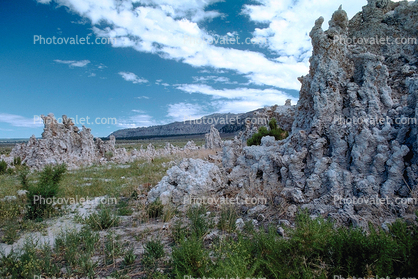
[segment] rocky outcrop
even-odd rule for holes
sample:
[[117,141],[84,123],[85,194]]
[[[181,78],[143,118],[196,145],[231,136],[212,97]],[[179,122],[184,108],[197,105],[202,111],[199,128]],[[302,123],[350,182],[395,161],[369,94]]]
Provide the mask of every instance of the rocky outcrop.
[[214,125],[212,125],[209,133],[205,135],[205,148],[208,149],[215,149],[222,148],[222,145],[223,143],[218,130],[216,129]]
[[200,159],[183,159],[178,165],[171,168],[167,171],[167,175],[148,193],[148,201],[153,202],[159,197],[164,205],[170,203],[180,208],[186,207],[191,204],[195,203],[195,198],[212,197],[222,195],[222,190],[224,185],[220,169],[214,164],[206,162]]
[[42,138],[38,139],[33,135],[27,143],[17,144],[13,149],[10,155],[11,158],[16,157],[20,157],[23,163],[32,168],[41,169],[46,165],[51,164],[58,164],[65,163],[70,168],[74,168],[87,165],[105,160],[107,155],[116,153],[114,136],[109,142],[103,142],[100,138],[95,141],[90,129],[83,126],[81,131],[77,126],[75,126],[71,119],[64,115],[62,118],[63,122],[59,124],[52,113],[47,116],[41,116],[44,123],[44,130],[42,134]]
[[[322,29],[323,17],[317,20],[310,34],[313,46],[309,75],[299,78],[302,85],[290,136],[286,139],[278,142],[268,137],[261,146],[244,147],[239,156],[230,142],[225,144],[223,165],[227,172],[229,184],[244,187],[275,187],[280,194],[277,198],[309,209],[313,214],[329,216],[343,223],[366,227],[367,221],[382,222],[387,219],[408,214],[408,206],[399,202],[401,198],[411,197],[416,188],[418,173],[417,125],[418,111],[418,43],[396,44],[395,39],[418,38],[418,2],[398,2],[369,0],[363,11],[349,21],[345,12],[341,8],[332,15],[327,32]],[[392,43],[363,43],[373,38],[383,39]],[[372,203],[379,198],[387,199],[383,204]],[[358,205],[354,201],[362,197],[362,204]],[[265,110],[265,115],[271,115],[273,110]],[[358,38],[364,38],[360,45]],[[243,139],[249,135],[241,135]]]
[[142,147],[138,150],[134,149],[132,152],[128,153],[125,148],[116,148],[116,139],[112,134],[109,138],[109,141],[103,141],[102,139],[93,137],[90,129],[83,126],[82,130],[75,126],[71,119],[63,116],[63,123],[58,123],[53,114],[46,116],[41,115],[44,122],[44,131],[40,140],[33,135],[27,143],[17,144],[13,149],[9,157],[2,155],[1,159],[6,161],[12,167],[13,158],[20,157],[23,163],[32,168],[41,170],[44,166],[64,163],[71,169],[90,165],[94,163],[101,163],[112,162],[123,163],[130,162],[141,159],[152,161],[154,158],[168,156],[180,153],[188,153],[201,149],[193,141],[189,141],[183,148],[176,147],[167,142],[163,149],[157,149],[150,143],[144,150]]

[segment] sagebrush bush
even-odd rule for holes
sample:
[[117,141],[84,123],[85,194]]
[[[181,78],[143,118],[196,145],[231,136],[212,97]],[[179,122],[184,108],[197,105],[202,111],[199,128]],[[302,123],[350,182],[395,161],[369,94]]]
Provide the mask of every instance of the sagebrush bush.
[[36,185],[30,185],[28,179],[28,175],[29,171],[26,169],[21,172],[19,178],[20,176],[21,183],[24,189],[28,191],[27,196],[28,202],[26,216],[28,219],[37,220],[41,220],[53,212],[52,202],[49,202],[48,198],[49,199],[56,197],[59,189],[59,184],[62,179],[64,174],[66,171],[66,164],[54,166],[46,166],[43,171],[39,175],[39,180]]
[[261,143],[261,139],[266,136],[274,136],[276,140],[280,140],[284,139],[288,136],[288,132],[284,130],[279,127],[277,127],[277,123],[275,118],[272,118],[269,122],[268,124],[270,128],[270,130],[267,129],[267,127],[260,127],[257,133],[253,134],[253,136],[247,140],[247,145],[249,146],[256,145],[260,145]]

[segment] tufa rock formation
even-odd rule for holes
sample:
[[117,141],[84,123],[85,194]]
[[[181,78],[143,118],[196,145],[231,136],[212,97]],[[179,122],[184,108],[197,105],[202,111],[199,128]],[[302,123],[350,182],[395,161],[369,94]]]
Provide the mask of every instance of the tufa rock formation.
[[218,130],[216,129],[214,125],[212,125],[209,133],[205,134],[205,148],[208,149],[215,149],[222,148],[222,145],[223,143]]
[[[312,215],[328,216],[341,223],[365,227],[368,221],[381,224],[399,217],[409,218],[411,205],[400,202],[400,198],[417,198],[418,156],[418,42],[418,2],[396,2],[377,0],[368,0],[367,6],[349,21],[346,13],[341,7],[333,15],[327,31],[322,30],[324,19],[320,17],[310,33],[313,47],[309,74],[299,79],[302,85],[289,137],[281,141],[276,141],[270,137],[264,137],[261,146],[243,147],[244,141],[259,127],[248,124],[245,132],[233,141],[226,141],[223,146],[223,163],[228,189],[267,189],[274,190],[277,195],[273,202],[281,204],[291,204],[287,216],[293,216],[296,206],[308,209]],[[270,119],[276,113],[276,109],[268,108],[262,113]],[[407,43],[400,42],[406,38],[413,38]],[[377,199],[385,199],[381,204]]]
[[84,127],[80,130],[67,116],[63,115],[63,123],[58,123],[53,114],[46,116],[41,116],[44,123],[44,131],[42,134],[42,139],[37,140],[33,134],[28,143],[24,144],[17,144],[13,149],[10,155],[12,157],[20,157],[23,163],[32,168],[40,169],[49,164],[59,164],[63,163],[67,164],[69,168],[76,168],[83,165],[89,165],[105,159],[106,154],[113,156],[116,152],[115,147],[115,138],[112,136],[109,142],[104,142],[100,139],[96,139],[96,143],[91,133],[91,129]]
[[58,164],[65,163],[71,170],[83,166],[87,166],[96,163],[103,163],[111,161],[121,163],[131,162],[140,159],[146,159],[150,161],[155,157],[166,156],[179,153],[188,153],[199,149],[193,141],[189,141],[184,148],[178,148],[169,143],[162,149],[156,150],[152,144],[149,144],[146,149],[134,150],[129,154],[124,148],[115,148],[116,139],[112,134],[110,140],[105,142],[99,138],[94,138],[91,134],[91,129],[83,126],[82,130],[75,126],[71,119],[64,115],[62,124],[57,121],[52,113],[47,116],[42,116],[44,124],[44,131],[41,139],[37,140],[33,134],[28,143],[17,144],[8,157],[4,156],[1,157],[11,166],[13,162],[13,158],[20,157],[23,163],[32,168],[37,169],[41,169],[50,164]]
[[[310,33],[313,47],[309,74],[299,79],[302,84],[291,135],[285,140],[260,147],[245,147],[234,168],[229,175],[232,184],[249,184],[249,177],[258,175],[260,182],[280,188],[281,196],[289,201],[310,209],[312,214],[328,215],[342,222],[365,226],[365,220],[383,221],[394,213],[400,216],[406,215],[406,205],[392,202],[379,205],[345,203],[335,202],[340,198],[362,198],[370,201],[379,198],[409,197],[416,188],[418,169],[417,129],[418,97],[418,44],[368,44],[348,43],[356,38],[388,38],[393,41],[397,38],[418,38],[418,2],[398,2],[369,0],[368,5],[350,21],[342,7],[332,15],[327,32],[321,28],[324,19],[320,17]],[[225,153],[225,162],[229,161],[229,153]]]
[[167,175],[148,193],[148,201],[152,202],[159,198],[163,204],[171,203],[181,208],[188,204],[192,204],[195,198],[220,196],[223,184],[221,170],[214,164],[206,162],[200,159],[193,159],[189,158],[181,161],[178,165],[171,168],[167,171]]

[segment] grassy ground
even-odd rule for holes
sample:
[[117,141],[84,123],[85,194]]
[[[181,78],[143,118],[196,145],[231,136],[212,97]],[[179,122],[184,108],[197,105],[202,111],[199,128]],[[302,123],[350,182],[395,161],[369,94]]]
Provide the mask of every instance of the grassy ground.
[[[19,173],[0,175],[0,199],[10,196],[16,196],[15,200],[0,200],[0,245],[23,243],[21,248],[0,256],[0,278],[32,278],[36,275],[63,277],[85,276],[91,278],[108,276],[114,278],[199,278],[203,277],[256,278],[333,278],[336,274],[348,279],[353,276],[408,277],[418,276],[418,225],[399,221],[391,226],[389,233],[379,229],[366,233],[358,229],[346,228],[337,228],[330,222],[320,218],[313,221],[306,212],[299,212],[295,228],[283,226],[284,233],[278,234],[277,223],[254,225],[251,221],[245,222],[243,227],[237,227],[236,220],[245,216],[238,207],[196,207],[182,213],[169,206],[164,207],[159,201],[148,204],[145,195],[149,189],[160,181],[173,160],[178,161],[179,157],[157,158],[151,162],[139,161],[127,164],[110,164],[85,168],[64,173],[59,181],[56,194],[56,198],[99,197],[115,198],[117,202],[100,205],[88,215],[80,215],[65,207],[57,207],[41,220],[36,221],[28,219],[25,213],[29,204],[25,196],[19,197],[16,192],[24,188]],[[58,232],[53,245],[42,245],[32,236],[36,234],[48,236],[51,227],[63,219],[71,226]],[[29,185],[37,185],[43,181],[41,173],[33,173],[28,176]],[[200,158],[207,157],[208,151],[190,153],[191,157]],[[280,215],[281,207],[271,204],[272,211]]]

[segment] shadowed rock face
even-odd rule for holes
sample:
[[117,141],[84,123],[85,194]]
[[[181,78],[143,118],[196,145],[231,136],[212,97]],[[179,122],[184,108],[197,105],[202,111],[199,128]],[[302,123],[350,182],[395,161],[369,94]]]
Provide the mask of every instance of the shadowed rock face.
[[[310,33],[313,47],[309,74],[299,79],[302,84],[291,135],[285,140],[256,147],[245,147],[238,158],[228,158],[237,156],[232,147],[224,149],[224,163],[232,186],[249,185],[252,177],[258,177],[262,183],[281,189],[282,197],[293,203],[303,204],[315,214],[327,214],[343,222],[364,225],[364,219],[371,220],[377,216],[388,217],[392,214],[404,215],[406,207],[400,204],[377,206],[358,206],[334,203],[335,197],[352,198],[385,198],[408,197],[416,190],[418,171],[417,119],[418,115],[418,44],[394,44],[395,38],[418,38],[418,2],[398,2],[369,0],[367,6],[349,21],[345,12],[341,8],[332,15],[327,32],[321,28],[324,19],[320,17]],[[372,44],[371,39],[382,37],[392,42],[391,44]],[[369,38],[369,44],[350,43],[355,38]],[[231,171],[231,162],[237,162]]]

